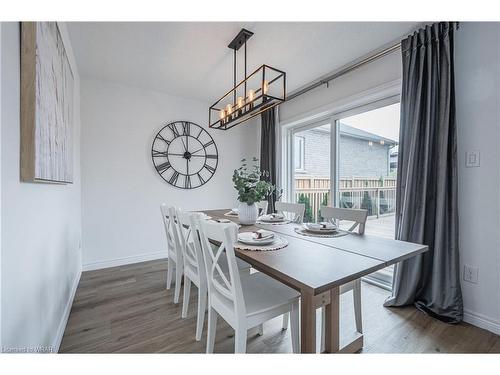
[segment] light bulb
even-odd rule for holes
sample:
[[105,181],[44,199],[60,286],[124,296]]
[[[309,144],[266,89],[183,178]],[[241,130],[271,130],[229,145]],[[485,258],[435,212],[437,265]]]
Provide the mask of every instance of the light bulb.
[[248,99],[251,103],[254,99],[254,95],[255,96],[254,90],[249,90],[248,95]]
[[227,104],[226,109],[227,115],[230,115],[232,111],[232,107],[231,104]]
[[264,80],[263,85],[263,93],[264,95],[268,93],[269,85],[267,80]]
[[220,113],[220,119],[223,119],[225,117],[225,113],[224,109],[221,109],[219,113]]
[[238,97],[237,101],[237,105],[240,110],[243,106],[243,99],[242,97]]

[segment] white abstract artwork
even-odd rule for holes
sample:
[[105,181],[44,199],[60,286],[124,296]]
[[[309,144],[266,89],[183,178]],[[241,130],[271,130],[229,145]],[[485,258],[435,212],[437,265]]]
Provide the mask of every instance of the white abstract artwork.
[[[35,182],[50,182],[73,183],[73,139],[72,135],[73,125],[73,96],[74,78],[57,22],[38,22],[23,25],[23,48],[24,56],[23,69],[29,70],[34,62],[34,72],[25,72],[25,81],[23,85],[24,105],[22,110],[26,112],[24,127],[26,137],[25,141],[24,156],[25,162],[31,164],[24,170],[30,173],[23,179]],[[27,80],[34,81],[32,86]],[[23,160],[23,148],[20,155]],[[34,48],[34,53],[28,49]],[[23,165],[21,172],[23,176]]]

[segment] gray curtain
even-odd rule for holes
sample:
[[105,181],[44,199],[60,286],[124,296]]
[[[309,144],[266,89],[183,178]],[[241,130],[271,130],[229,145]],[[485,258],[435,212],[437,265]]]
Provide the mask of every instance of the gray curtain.
[[[276,122],[275,106],[261,114],[261,134],[260,157],[260,167],[262,171],[267,171],[270,175],[262,178],[270,182],[274,185],[276,185],[276,134],[275,126]],[[277,192],[275,192],[268,197],[268,212],[270,213],[274,212],[274,205],[277,196]]]
[[393,295],[386,301],[385,306],[401,306],[411,304],[428,314],[445,322],[454,323],[461,322],[463,315],[463,304],[460,283],[458,237],[457,170],[457,152],[454,80],[454,36],[456,24],[452,23],[437,23],[416,32],[402,42],[403,78],[401,100],[401,116],[397,181],[396,234],[397,239],[429,245],[429,251],[397,265],[393,282]]

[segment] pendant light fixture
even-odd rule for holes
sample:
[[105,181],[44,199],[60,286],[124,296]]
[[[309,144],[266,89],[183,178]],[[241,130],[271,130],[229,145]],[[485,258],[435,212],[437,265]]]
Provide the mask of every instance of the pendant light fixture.
[[[209,108],[209,127],[217,129],[227,130],[285,101],[286,81],[286,73],[282,71],[264,64],[247,76],[247,61],[246,52],[248,39],[254,34],[246,29],[242,29],[227,47],[234,51],[233,56],[233,88],[230,90]],[[237,51],[243,46],[244,48],[244,79],[236,85],[236,65]]]

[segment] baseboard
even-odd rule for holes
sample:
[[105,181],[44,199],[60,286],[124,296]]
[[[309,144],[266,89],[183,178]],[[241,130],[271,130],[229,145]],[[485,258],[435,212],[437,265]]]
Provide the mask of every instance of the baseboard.
[[80,268],[75,278],[71,287],[70,293],[70,297],[67,302],[64,310],[63,315],[59,324],[56,336],[53,343],[52,348],[54,352],[59,352],[60,345],[61,345],[65,330],[69,317],[80,279],[82,270]]
[[88,263],[83,265],[83,271],[88,271],[108,268],[113,267],[142,262],[160,259],[167,259],[167,252],[164,251],[162,252],[149,253],[132,256],[107,260]]
[[464,322],[468,323],[475,326],[489,331],[498,335],[500,335],[500,322],[494,320],[479,313],[473,312],[469,310],[464,310]]

